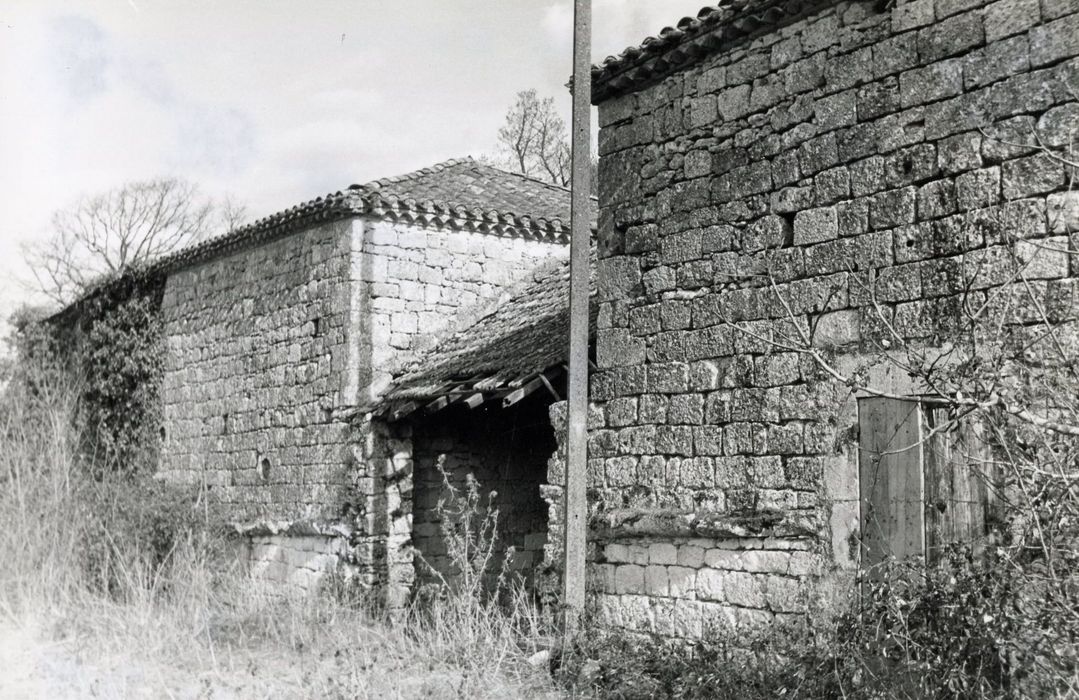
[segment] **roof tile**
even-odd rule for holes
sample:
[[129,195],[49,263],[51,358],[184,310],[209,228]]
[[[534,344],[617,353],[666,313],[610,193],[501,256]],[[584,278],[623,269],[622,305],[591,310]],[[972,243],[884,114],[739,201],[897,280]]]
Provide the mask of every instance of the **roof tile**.
[[802,15],[815,8],[832,4],[839,0],[727,0],[718,4],[703,7],[695,17],[684,17],[673,27],[664,27],[658,35],[645,38],[639,45],[628,47],[616,56],[610,56],[591,69],[593,103],[598,104],[609,99],[659,81],[666,76],[695,64],[714,51],[725,48],[751,34]]
[[[569,318],[569,258],[559,258],[542,264],[532,272],[530,279],[520,285],[496,306],[472,324],[459,330],[415,359],[401,373],[383,397],[384,408],[403,402],[433,399],[455,389],[464,392],[489,391],[517,387],[539,374],[567,360]],[[596,311],[594,302],[590,310],[590,327],[594,328]],[[594,276],[594,255],[589,267]]]

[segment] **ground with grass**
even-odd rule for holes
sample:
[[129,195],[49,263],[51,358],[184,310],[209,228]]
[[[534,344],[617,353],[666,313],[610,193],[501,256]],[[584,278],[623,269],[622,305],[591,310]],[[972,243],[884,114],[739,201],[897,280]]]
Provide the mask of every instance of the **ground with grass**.
[[552,697],[560,695],[547,669],[532,667],[526,659],[548,641],[537,609],[526,597],[509,595],[496,602],[474,590],[448,589],[394,620],[329,594],[312,599],[286,599],[259,588],[235,566],[233,543],[215,526],[211,505],[197,494],[177,492],[122,466],[95,461],[84,453],[78,433],[78,389],[38,376],[31,382],[10,385],[0,408],[0,573],[0,698],[164,698],[353,698]]
[[[0,403],[0,698],[545,698],[570,697],[655,698],[1007,698],[1079,696],[1079,558],[1075,465],[1079,463],[1079,439],[1054,438],[1048,447],[1008,452],[1018,484],[1037,497],[1018,501],[1004,540],[977,557],[970,547],[958,546],[937,566],[898,561],[874,579],[845,614],[812,616],[803,623],[758,637],[718,628],[696,643],[605,634],[586,625],[571,647],[538,663],[529,663],[558,639],[552,609],[544,610],[495,569],[496,520],[475,481],[443,508],[444,533],[458,573],[425,592],[413,607],[392,617],[356,603],[344,580],[333,578],[322,596],[290,600],[261,589],[236,565],[235,544],[216,524],[222,521],[204,494],[167,488],[142,470],[97,457],[78,432],[80,391],[45,374],[9,383]],[[1001,450],[1018,444],[1003,427]]]

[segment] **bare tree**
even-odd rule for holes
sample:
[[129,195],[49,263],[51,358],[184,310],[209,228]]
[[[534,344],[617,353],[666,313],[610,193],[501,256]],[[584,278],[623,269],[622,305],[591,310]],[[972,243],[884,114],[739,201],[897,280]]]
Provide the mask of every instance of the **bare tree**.
[[570,144],[565,124],[555,110],[553,97],[539,98],[535,89],[518,92],[516,101],[506,114],[504,125],[498,130],[498,139],[503,157],[510,168],[520,173],[563,186],[569,186],[571,177]]
[[228,195],[219,201],[217,209],[217,218],[220,225],[213,228],[222,232],[227,232],[232,231],[246,224],[250,220],[250,216],[247,206],[242,203],[237,201],[233,196]]
[[246,209],[229,198],[219,202],[201,195],[196,185],[177,179],[168,178],[130,183],[105,193],[85,198],[53,215],[51,237],[25,245],[24,254],[34,276],[36,288],[53,301],[66,304],[103,279],[121,274],[131,267],[145,264],[215,233],[234,229],[246,219]]

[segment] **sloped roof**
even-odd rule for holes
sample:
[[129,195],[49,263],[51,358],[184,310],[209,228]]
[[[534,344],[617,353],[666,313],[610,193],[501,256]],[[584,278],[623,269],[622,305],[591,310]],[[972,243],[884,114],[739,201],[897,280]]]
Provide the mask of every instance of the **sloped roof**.
[[421,225],[548,240],[563,243],[569,242],[571,190],[496,168],[465,157],[444,162],[399,176],[376,180],[303,203],[164,257],[151,266],[152,271],[169,271],[257,242],[271,239],[316,224],[362,214]]
[[647,37],[638,45],[628,47],[617,56],[610,56],[591,69],[593,103],[598,104],[606,100],[658,81],[674,72],[686,69],[708,56],[748,37],[827,5],[833,4],[839,0],[727,0],[718,4],[703,7],[695,17],[684,17],[673,27],[665,27],[656,35]]
[[[530,279],[518,286],[476,322],[452,334],[409,364],[383,395],[382,413],[407,402],[420,402],[451,395],[458,398],[477,393],[497,393],[521,387],[541,374],[566,362],[568,354],[569,312],[569,258],[559,258],[545,263],[533,270]],[[590,307],[590,331],[594,329],[596,310],[594,302]],[[594,276],[594,255],[589,272]]]
[[511,212],[536,218],[568,224],[570,220],[570,198],[568,189],[519,174],[508,172],[467,157],[447,161],[400,176],[376,180],[361,186],[364,190],[400,200],[450,202],[458,206],[485,211]]

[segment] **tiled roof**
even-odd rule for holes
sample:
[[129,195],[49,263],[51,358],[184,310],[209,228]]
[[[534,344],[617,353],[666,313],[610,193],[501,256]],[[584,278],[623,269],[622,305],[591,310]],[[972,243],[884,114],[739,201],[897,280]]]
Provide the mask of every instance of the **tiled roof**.
[[592,67],[592,97],[595,104],[658,81],[674,72],[688,68],[714,52],[768,28],[805,14],[822,6],[832,4],[838,0],[727,0],[721,3],[702,8],[695,17],[684,17],[675,26],[662,29],[658,35],[648,37],[640,45],[628,47],[619,56],[609,56],[601,63]]
[[[560,258],[546,262],[533,271],[530,279],[520,285],[493,309],[470,326],[460,329],[423,354],[406,367],[383,396],[382,413],[406,403],[427,401],[441,397],[462,398],[477,393],[502,393],[522,386],[544,372],[567,362],[569,319],[569,258]],[[595,304],[590,304],[590,329],[595,328]],[[594,260],[590,269],[594,275]]]
[[403,200],[445,202],[481,212],[509,212],[551,222],[557,222],[568,225],[570,220],[570,192],[567,188],[547,183],[531,177],[505,171],[467,157],[448,161],[401,176],[376,180],[363,186],[363,190],[379,193],[382,197]]
[[152,271],[169,271],[256,242],[273,238],[316,224],[362,214],[417,224],[563,242],[568,242],[570,227],[570,190],[529,177],[501,170],[466,157],[447,161],[400,176],[373,181],[306,202],[162,258],[151,266]]

